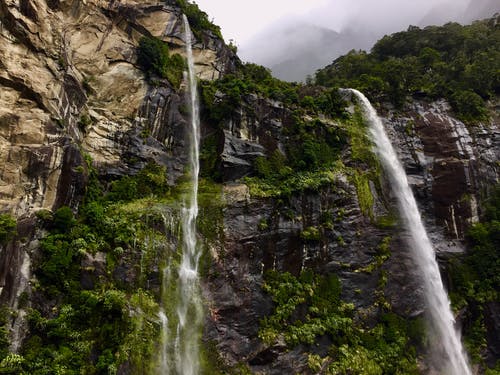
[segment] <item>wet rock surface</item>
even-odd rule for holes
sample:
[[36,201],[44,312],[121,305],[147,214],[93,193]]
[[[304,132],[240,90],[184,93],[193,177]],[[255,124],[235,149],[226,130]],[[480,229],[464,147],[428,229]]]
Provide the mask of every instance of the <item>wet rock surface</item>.
[[[85,154],[89,155],[100,176],[106,180],[138,172],[150,159],[167,167],[169,183],[173,184],[185,172],[187,133],[184,87],[177,91],[166,80],[152,86],[136,65],[136,45],[142,35],[157,36],[169,43],[172,52],[183,54],[184,45],[181,15],[173,3],[96,1],[0,1],[0,212],[11,212],[19,218],[18,241],[0,248],[0,301],[16,309],[19,295],[29,287],[31,257],[36,257],[40,233],[35,231],[34,212],[43,209],[54,210],[66,204],[76,210],[82,199],[87,181]],[[323,337],[313,349],[299,346],[289,351],[282,342],[268,347],[258,338],[259,321],[273,310],[272,300],[262,289],[264,271],[272,269],[297,275],[306,267],[323,274],[336,273],[342,281],[342,297],[354,305],[369,325],[378,313],[377,298],[382,292],[396,313],[409,317],[421,315],[424,310],[419,279],[400,227],[382,228],[361,212],[355,188],[340,172],[334,182],[317,192],[304,192],[285,199],[256,199],[250,197],[247,187],[235,181],[252,173],[255,158],[283,149],[284,138],[283,129],[291,120],[291,112],[277,102],[250,96],[243,99],[244,105],[222,124],[218,136],[220,169],[225,188],[223,217],[224,237],[203,283],[208,306],[204,340],[214,342],[222,358],[230,365],[246,362],[254,372],[266,374],[308,373],[306,352],[325,353],[331,343]],[[415,101],[401,112],[384,111],[385,124],[404,164],[434,244],[443,253],[463,250],[462,242],[466,229],[479,218],[481,204],[486,191],[498,181],[498,161],[500,157],[500,134],[497,117],[489,123],[466,126],[454,118],[447,104],[441,101],[430,103]],[[220,39],[207,32],[197,40],[193,50],[198,77],[206,79],[215,79],[235,69],[237,57]],[[91,289],[97,278],[106,272],[102,253],[82,260],[81,285]],[[127,254],[114,270],[113,278],[125,286],[136,279],[137,254]],[[498,358],[498,304],[487,306],[487,323],[491,358]],[[374,262],[378,246],[389,235],[391,256],[383,265],[368,272],[366,268]],[[393,209],[387,185],[376,199],[374,209],[375,217],[383,216]],[[156,292],[160,287],[160,271],[157,264],[150,272],[148,282]],[[319,228],[320,239],[307,239],[301,234],[309,227]],[[55,301],[33,301],[50,313]],[[322,218],[325,213],[334,218],[333,226],[326,226]],[[383,289],[378,283],[383,271],[388,277]]]

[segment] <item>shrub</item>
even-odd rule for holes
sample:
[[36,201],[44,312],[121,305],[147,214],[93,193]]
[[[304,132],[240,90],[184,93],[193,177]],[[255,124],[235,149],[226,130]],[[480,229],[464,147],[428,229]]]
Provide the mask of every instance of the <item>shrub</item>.
[[53,226],[56,232],[62,233],[70,232],[69,231],[73,226],[76,222],[72,209],[66,206],[63,206],[56,211],[54,215]]
[[15,219],[11,216],[8,214],[0,214],[0,244],[5,244],[11,240],[16,234],[17,233],[16,228],[17,224]]
[[176,0],[177,5],[181,7],[182,10],[188,19],[191,29],[194,35],[199,38],[201,37],[201,31],[210,31],[221,39],[223,39],[219,26],[213,24],[209,19],[207,14],[201,10],[196,3],[190,3],[189,0]]
[[139,42],[138,53],[138,62],[145,70],[149,74],[153,73],[161,77],[165,77],[168,64],[169,50],[167,44],[157,38],[151,37],[142,37]]
[[461,91],[463,90],[453,93],[450,99],[450,103],[452,107],[459,117],[465,121],[481,120],[487,117],[487,110],[483,99],[479,95],[474,92],[469,90]]
[[139,42],[138,53],[138,64],[142,67],[149,77],[154,75],[162,78],[166,78],[175,88],[179,87],[182,81],[183,73],[185,66],[184,60],[180,55],[176,54],[169,56],[169,49],[166,43],[157,38],[151,37],[142,37]]

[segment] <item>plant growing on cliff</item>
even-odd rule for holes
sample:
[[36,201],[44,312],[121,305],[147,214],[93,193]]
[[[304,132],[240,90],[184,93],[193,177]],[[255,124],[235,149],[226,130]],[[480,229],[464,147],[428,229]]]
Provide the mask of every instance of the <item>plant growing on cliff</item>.
[[223,38],[219,27],[209,20],[208,15],[200,9],[196,3],[188,0],[175,0],[175,2],[182,10],[188,19],[191,29],[193,33],[197,38],[201,38],[203,31],[209,31],[222,40]]
[[[464,255],[453,258],[449,262],[451,283],[450,298],[455,309],[462,309],[467,306],[467,313],[463,332],[466,346],[474,362],[484,364],[484,349],[486,345],[485,308],[491,303],[498,301],[500,288],[500,186],[496,186],[484,207],[485,214],[482,222],[474,224],[467,233],[467,239],[470,250]],[[498,360],[496,365],[500,366],[500,362]]]
[[154,37],[142,37],[139,41],[138,51],[137,49],[138,58],[137,62],[142,67],[149,77],[156,76],[167,79],[175,88],[179,87],[182,81],[185,64],[184,60],[180,55],[175,54],[170,57],[168,45],[159,39]]
[[319,275],[307,269],[296,277],[288,273],[269,271],[265,274],[264,289],[271,297],[275,305],[273,313],[262,320],[259,336],[264,342],[271,344],[279,337],[283,336],[290,349],[299,344],[314,345],[318,337],[327,335],[332,343],[326,357],[310,356],[309,364],[316,372],[319,365],[325,365],[326,374],[418,374],[416,363],[415,343],[419,342],[422,332],[419,321],[408,321],[392,313],[382,313],[375,327],[364,327],[353,318],[354,307],[341,301],[341,283],[335,274]]
[[17,225],[16,221],[11,215],[7,214],[0,214],[0,245],[4,245],[5,244],[13,238],[16,234],[16,229]]
[[500,50],[491,46],[497,46],[500,34],[498,26],[498,15],[489,20],[478,21],[470,25],[462,26],[456,23],[449,23],[443,26],[429,26],[422,29],[411,25],[407,31],[395,33],[384,37],[375,44],[370,53],[354,50],[338,58],[330,65],[318,71],[315,77],[316,84],[328,86],[353,87],[363,91],[373,101],[381,101],[388,100],[400,108],[405,103],[408,96],[415,95],[432,99],[445,98],[451,103],[457,115],[466,121],[483,120],[486,115],[485,102],[500,93],[500,76],[498,65],[500,58]]

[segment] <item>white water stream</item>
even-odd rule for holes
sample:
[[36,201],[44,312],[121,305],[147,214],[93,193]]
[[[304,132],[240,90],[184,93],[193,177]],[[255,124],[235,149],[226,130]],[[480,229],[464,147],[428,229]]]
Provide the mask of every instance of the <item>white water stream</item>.
[[415,260],[424,281],[425,296],[432,327],[436,331],[431,333],[437,337],[439,347],[435,348],[437,352],[443,352],[439,366],[443,372],[449,375],[470,375],[471,371],[469,367],[467,358],[462,345],[459,332],[454,327],[455,320],[450,307],[450,303],[443,285],[432,245],[422,222],[419,211],[405,172],[388,137],[385,132],[382,122],[368,99],[359,91],[352,89],[347,89],[357,96],[361,104],[378,155],[385,171],[390,180],[392,189],[397,199],[399,211],[405,227],[409,234],[410,246]]
[[[199,156],[200,124],[197,85],[192,50],[192,35],[187,18],[184,16],[186,52],[188,65],[189,100],[191,115],[189,133],[189,157],[190,189],[185,197],[181,213],[182,235],[182,258],[178,269],[177,290],[175,298],[163,301],[164,306],[175,304],[174,309],[169,309],[177,315],[166,317],[165,308],[160,312],[160,318],[162,329],[163,352],[160,356],[159,365],[159,374],[164,375],[170,374],[183,375],[198,375],[200,371],[199,348],[201,335],[203,312],[198,272],[198,268],[201,251],[197,244],[197,235],[196,222],[198,214],[198,194]],[[164,269],[164,288],[174,281],[170,264]],[[169,319],[176,321],[176,327],[172,330]]]
[[198,265],[201,252],[197,245],[197,238],[196,221],[198,214],[198,199],[199,153],[200,127],[199,108],[197,90],[197,79],[195,74],[192,50],[192,35],[187,18],[184,14],[185,37],[188,71],[191,117],[191,123],[189,149],[189,163],[191,178],[191,190],[182,211],[183,253],[179,273],[179,299],[177,307],[178,324],[177,329],[177,341],[175,347],[176,370],[178,375],[197,375],[199,371],[199,342],[202,318],[202,304],[200,292],[198,273]]

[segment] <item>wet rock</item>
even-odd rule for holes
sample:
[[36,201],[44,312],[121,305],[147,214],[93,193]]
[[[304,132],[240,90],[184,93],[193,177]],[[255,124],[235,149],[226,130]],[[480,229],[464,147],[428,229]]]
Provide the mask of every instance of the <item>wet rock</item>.
[[223,179],[226,181],[233,181],[253,173],[253,164],[256,158],[265,156],[265,148],[259,144],[239,139],[231,135],[228,131],[224,131],[224,149],[221,155],[221,159],[223,174]]

